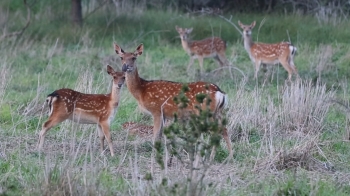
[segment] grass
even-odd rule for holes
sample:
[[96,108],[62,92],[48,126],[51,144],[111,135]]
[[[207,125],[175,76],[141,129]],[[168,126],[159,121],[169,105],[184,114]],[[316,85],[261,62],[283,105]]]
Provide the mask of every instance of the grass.
[[[2,40],[0,46],[0,195],[124,195],[128,194],[135,195],[151,194],[158,195],[174,195],[185,194],[187,168],[177,160],[173,166],[164,170],[151,161],[151,148],[148,141],[142,138],[127,136],[127,131],[122,129],[121,124],[128,121],[152,124],[152,119],[137,109],[137,103],[125,87],[122,93],[121,103],[111,128],[116,157],[110,157],[109,152],[101,154],[95,126],[79,125],[67,121],[52,129],[47,135],[43,153],[36,151],[36,144],[41,125],[47,118],[47,109],[42,109],[46,95],[57,89],[66,87],[89,93],[106,93],[110,91],[110,81],[104,67],[108,64],[120,70],[121,66],[112,46],[115,41],[127,51],[132,51],[140,43],[145,43],[145,52],[138,60],[139,74],[145,79],[163,79],[182,82],[196,81],[197,61],[188,74],[186,70],[189,58],[181,47],[175,26],[193,27],[193,39],[201,39],[212,35],[219,36],[228,41],[227,59],[247,76],[248,80],[238,71],[234,71],[234,80],[225,72],[215,75],[209,74],[205,80],[215,83],[228,94],[230,101],[228,109],[229,130],[233,142],[234,159],[226,165],[222,162],[228,154],[223,141],[204,180],[204,194],[211,195],[349,195],[350,163],[347,115],[347,105],[349,98],[349,25],[345,20],[338,24],[320,25],[315,17],[307,16],[277,14],[273,15],[233,14],[233,22],[240,20],[245,23],[267,19],[260,31],[253,29],[253,38],[266,42],[275,42],[288,39],[287,30],[293,43],[297,46],[298,50],[295,62],[302,80],[288,85],[283,84],[288,73],[278,65],[271,69],[272,74],[268,83],[262,86],[263,70],[259,71],[259,82],[253,81],[253,66],[243,46],[242,38],[230,24],[218,17],[148,9],[129,5],[128,9],[119,9],[117,13],[112,12],[113,5],[103,7],[85,20],[82,29],[73,29],[67,21],[67,5],[52,4],[48,1],[32,5],[33,15],[31,24],[22,36]],[[18,29],[25,20],[25,8],[13,1],[0,2],[0,8],[10,12],[0,12],[0,18],[8,18],[8,22],[1,21],[0,25],[9,31]],[[205,59],[204,64],[207,73],[219,67],[212,59]],[[334,101],[345,103],[345,107],[338,104]],[[232,14],[226,13],[227,18]]]

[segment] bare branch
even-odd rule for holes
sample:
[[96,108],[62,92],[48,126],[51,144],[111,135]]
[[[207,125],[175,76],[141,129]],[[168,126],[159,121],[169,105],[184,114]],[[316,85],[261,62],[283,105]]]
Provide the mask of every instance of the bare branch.
[[237,31],[242,35],[242,33],[240,29],[231,21],[232,17],[231,15],[230,19],[228,19],[221,15],[218,15],[218,16],[228,22],[233,26],[234,26]]
[[30,23],[31,15],[31,13],[29,5],[28,5],[26,0],[23,0],[25,7],[26,5],[27,11],[27,20],[25,25],[21,30],[17,31],[7,34],[4,32],[2,36],[0,37],[0,41],[1,41],[6,38],[9,37],[22,35],[23,33],[28,27]]
[[83,20],[87,20],[85,19],[87,18],[95,12],[101,8],[106,4],[108,3],[108,0],[103,1],[98,7],[97,7],[93,9],[93,10],[86,14],[86,15],[83,19]]

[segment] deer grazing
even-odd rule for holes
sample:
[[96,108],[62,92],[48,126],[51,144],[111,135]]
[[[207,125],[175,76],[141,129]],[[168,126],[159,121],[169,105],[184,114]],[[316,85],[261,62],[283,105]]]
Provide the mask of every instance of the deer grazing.
[[186,28],[182,28],[177,26],[175,27],[180,36],[183,49],[185,50],[190,57],[190,61],[188,65],[187,70],[187,72],[194,62],[194,59],[198,59],[201,73],[203,73],[203,59],[206,58],[214,58],[220,65],[221,66],[229,65],[228,61],[225,54],[226,50],[226,42],[220,38],[218,37],[211,37],[196,41],[195,40],[191,41],[189,38],[189,34],[192,32],[193,28],[188,29]]
[[[140,77],[138,71],[136,63],[137,57],[143,53],[143,44],[139,45],[134,52],[126,52],[119,46],[115,43],[114,47],[116,53],[120,56],[122,63],[122,70],[126,72],[126,86],[137,101],[140,108],[147,113],[151,114],[153,118],[153,141],[154,141],[160,138],[165,120],[174,118],[174,114],[176,113],[180,116],[181,115],[178,106],[173,100],[180,92],[183,85],[182,83],[160,80],[146,80]],[[187,109],[189,113],[197,113],[195,107],[198,103],[195,98],[197,94],[207,94],[211,100],[210,106],[211,111],[215,112],[216,117],[219,118],[222,111],[227,101],[227,96],[217,85],[204,82],[195,82],[191,83],[188,83],[189,91],[185,93],[189,101]],[[225,128],[222,134],[226,141],[228,150],[232,155],[231,141]],[[200,107],[206,107],[204,103]]]
[[125,73],[114,71],[111,66],[107,65],[107,73],[113,77],[113,81],[111,93],[107,94],[86,94],[75,91],[71,89],[59,89],[48,95],[46,101],[49,106],[49,119],[42,125],[42,129],[39,134],[39,138],[38,145],[41,150],[44,143],[45,134],[54,126],[68,119],[80,124],[98,124],[98,132],[101,143],[101,149],[103,153],[104,141],[106,137],[112,157],[114,154],[110,132],[110,125],[115,116],[119,104],[121,88],[125,81]]
[[245,25],[238,21],[239,26],[243,29],[244,46],[250,57],[250,58],[255,65],[255,74],[254,76],[257,80],[257,75],[261,64],[274,64],[281,63],[284,68],[288,73],[288,80],[291,81],[292,73],[298,74],[294,62],[294,56],[297,48],[289,42],[281,42],[272,44],[262,43],[254,43],[251,34],[254,27],[256,23],[255,21],[249,25]]

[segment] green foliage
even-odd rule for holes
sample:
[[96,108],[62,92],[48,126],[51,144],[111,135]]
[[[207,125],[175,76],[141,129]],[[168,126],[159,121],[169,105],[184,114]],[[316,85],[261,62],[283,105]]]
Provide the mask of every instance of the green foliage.
[[[224,120],[215,118],[215,114],[210,109],[210,102],[212,101],[207,94],[196,94],[196,103],[191,103],[186,95],[189,90],[188,86],[184,84],[181,89],[180,94],[174,97],[174,101],[178,106],[179,112],[174,114],[175,121],[172,124],[165,128],[164,133],[169,141],[169,145],[168,148],[173,156],[177,157],[181,162],[186,164],[190,169],[187,175],[188,181],[187,191],[189,191],[193,194],[200,194],[204,186],[206,186],[203,180],[205,172],[212,163],[212,155],[220,145],[222,131],[225,127],[227,123],[225,119]],[[155,144],[155,149],[157,150],[156,159],[161,168],[164,169],[162,152],[163,152],[159,140]],[[188,152],[189,157],[189,161],[185,160],[181,155],[181,150]],[[189,104],[194,104],[195,111],[188,112]],[[195,176],[199,169],[204,171],[199,179]],[[221,152],[217,157],[220,161],[223,156]],[[209,141],[208,142],[203,139],[203,136],[207,136]],[[177,192],[173,187],[172,192]],[[201,162],[198,166],[198,161]]]
[[0,123],[5,124],[7,124],[11,122],[13,117],[12,114],[12,110],[11,106],[7,104],[2,104],[4,105],[0,105],[0,114],[1,118],[0,119]]

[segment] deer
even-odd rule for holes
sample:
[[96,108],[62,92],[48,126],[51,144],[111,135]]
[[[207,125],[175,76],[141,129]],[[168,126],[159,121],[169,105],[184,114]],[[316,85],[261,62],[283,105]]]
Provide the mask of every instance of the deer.
[[[137,58],[143,53],[143,44],[139,45],[134,52],[125,52],[121,47],[114,43],[114,48],[116,53],[121,59],[122,65],[122,69],[125,73],[126,81],[126,85],[129,91],[136,100],[138,104],[139,108],[153,117],[153,141],[159,140],[162,133],[165,120],[170,120],[174,118],[174,114],[178,114],[181,117],[185,117],[185,113],[195,113],[198,111],[195,107],[199,105],[196,99],[196,94],[205,94],[212,100],[210,103],[209,108],[215,115],[216,119],[220,118],[224,108],[228,101],[227,94],[214,84],[201,81],[189,83],[188,84],[189,91],[185,93],[189,101],[186,112],[181,112],[178,106],[174,101],[174,97],[180,93],[183,83],[163,80],[146,80],[140,77],[138,71],[136,62]],[[232,155],[231,141],[227,132],[226,128],[221,132],[226,142],[230,155]],[[199,106],[203,108],[206,108],[205,102]]]
[[151,135],[152,135],[153,126],[152,126],[141,124],[134,122],[126,122],[122,124],[122,128],[128,131],[130,135],[137,135],[141,137],[145,137]]
[[107,139],[108,145],[110,150],[111,156],[114,156],[113,148],[110,131],[110,125],[116,114],[120,100],[120,95],[125,79],[125,73],[123,72],[116,71],[109,65],[107,65],[107,72],[113,79],[111,92],[108,94],[86,94],[67,88],[63,88],[55,91],[47,96],[46,103],[49,107],[49,119],[42,125],[42,129],[39,134],[38,148],[41,150],[43,146],[46,133],[54,126],[68,119],[79,124],[97,124],[99,137],[101,142],[100,146],[102,153],[104,148],[104,140]]
[[203,62],[204,58],[214,58],[220,65],[222,67],[226,65],[228,66],[229,64],[228,60],[227,60],[225,52],[226,52],[226,42],[220,38],[218,37],[212,37],[206,38],[202,40],[192,40],[192,42],[189,38],[189,34],[192,32],[193,28],[182,28],[177,26],[175,27],[180,36],[183,49],[185,50],[190,57],[190,61],[187,67],[187,72],[194,62],[194,59],[198,59],[198,60],[200,67],[200,72],[203,73]]
[[288,73],[288,80],[291,81],[292,74],[294,73],[298,75],[296,67],[294,63],[294,56],[296,52],[297,48],[289,42],[269,43],[257,43],[253,42],[251,35],[252,35],[252,30],[256,24],[255,20],[249,25],[245,25],[238,21],[239,26],[243,29],[243,33],[244,45],[245,48],[248,53],[251,60],[255,66],[255,73],[254,78],[257,79],[258,72],[261,64],[274,64],[281,63],[284,68]]

